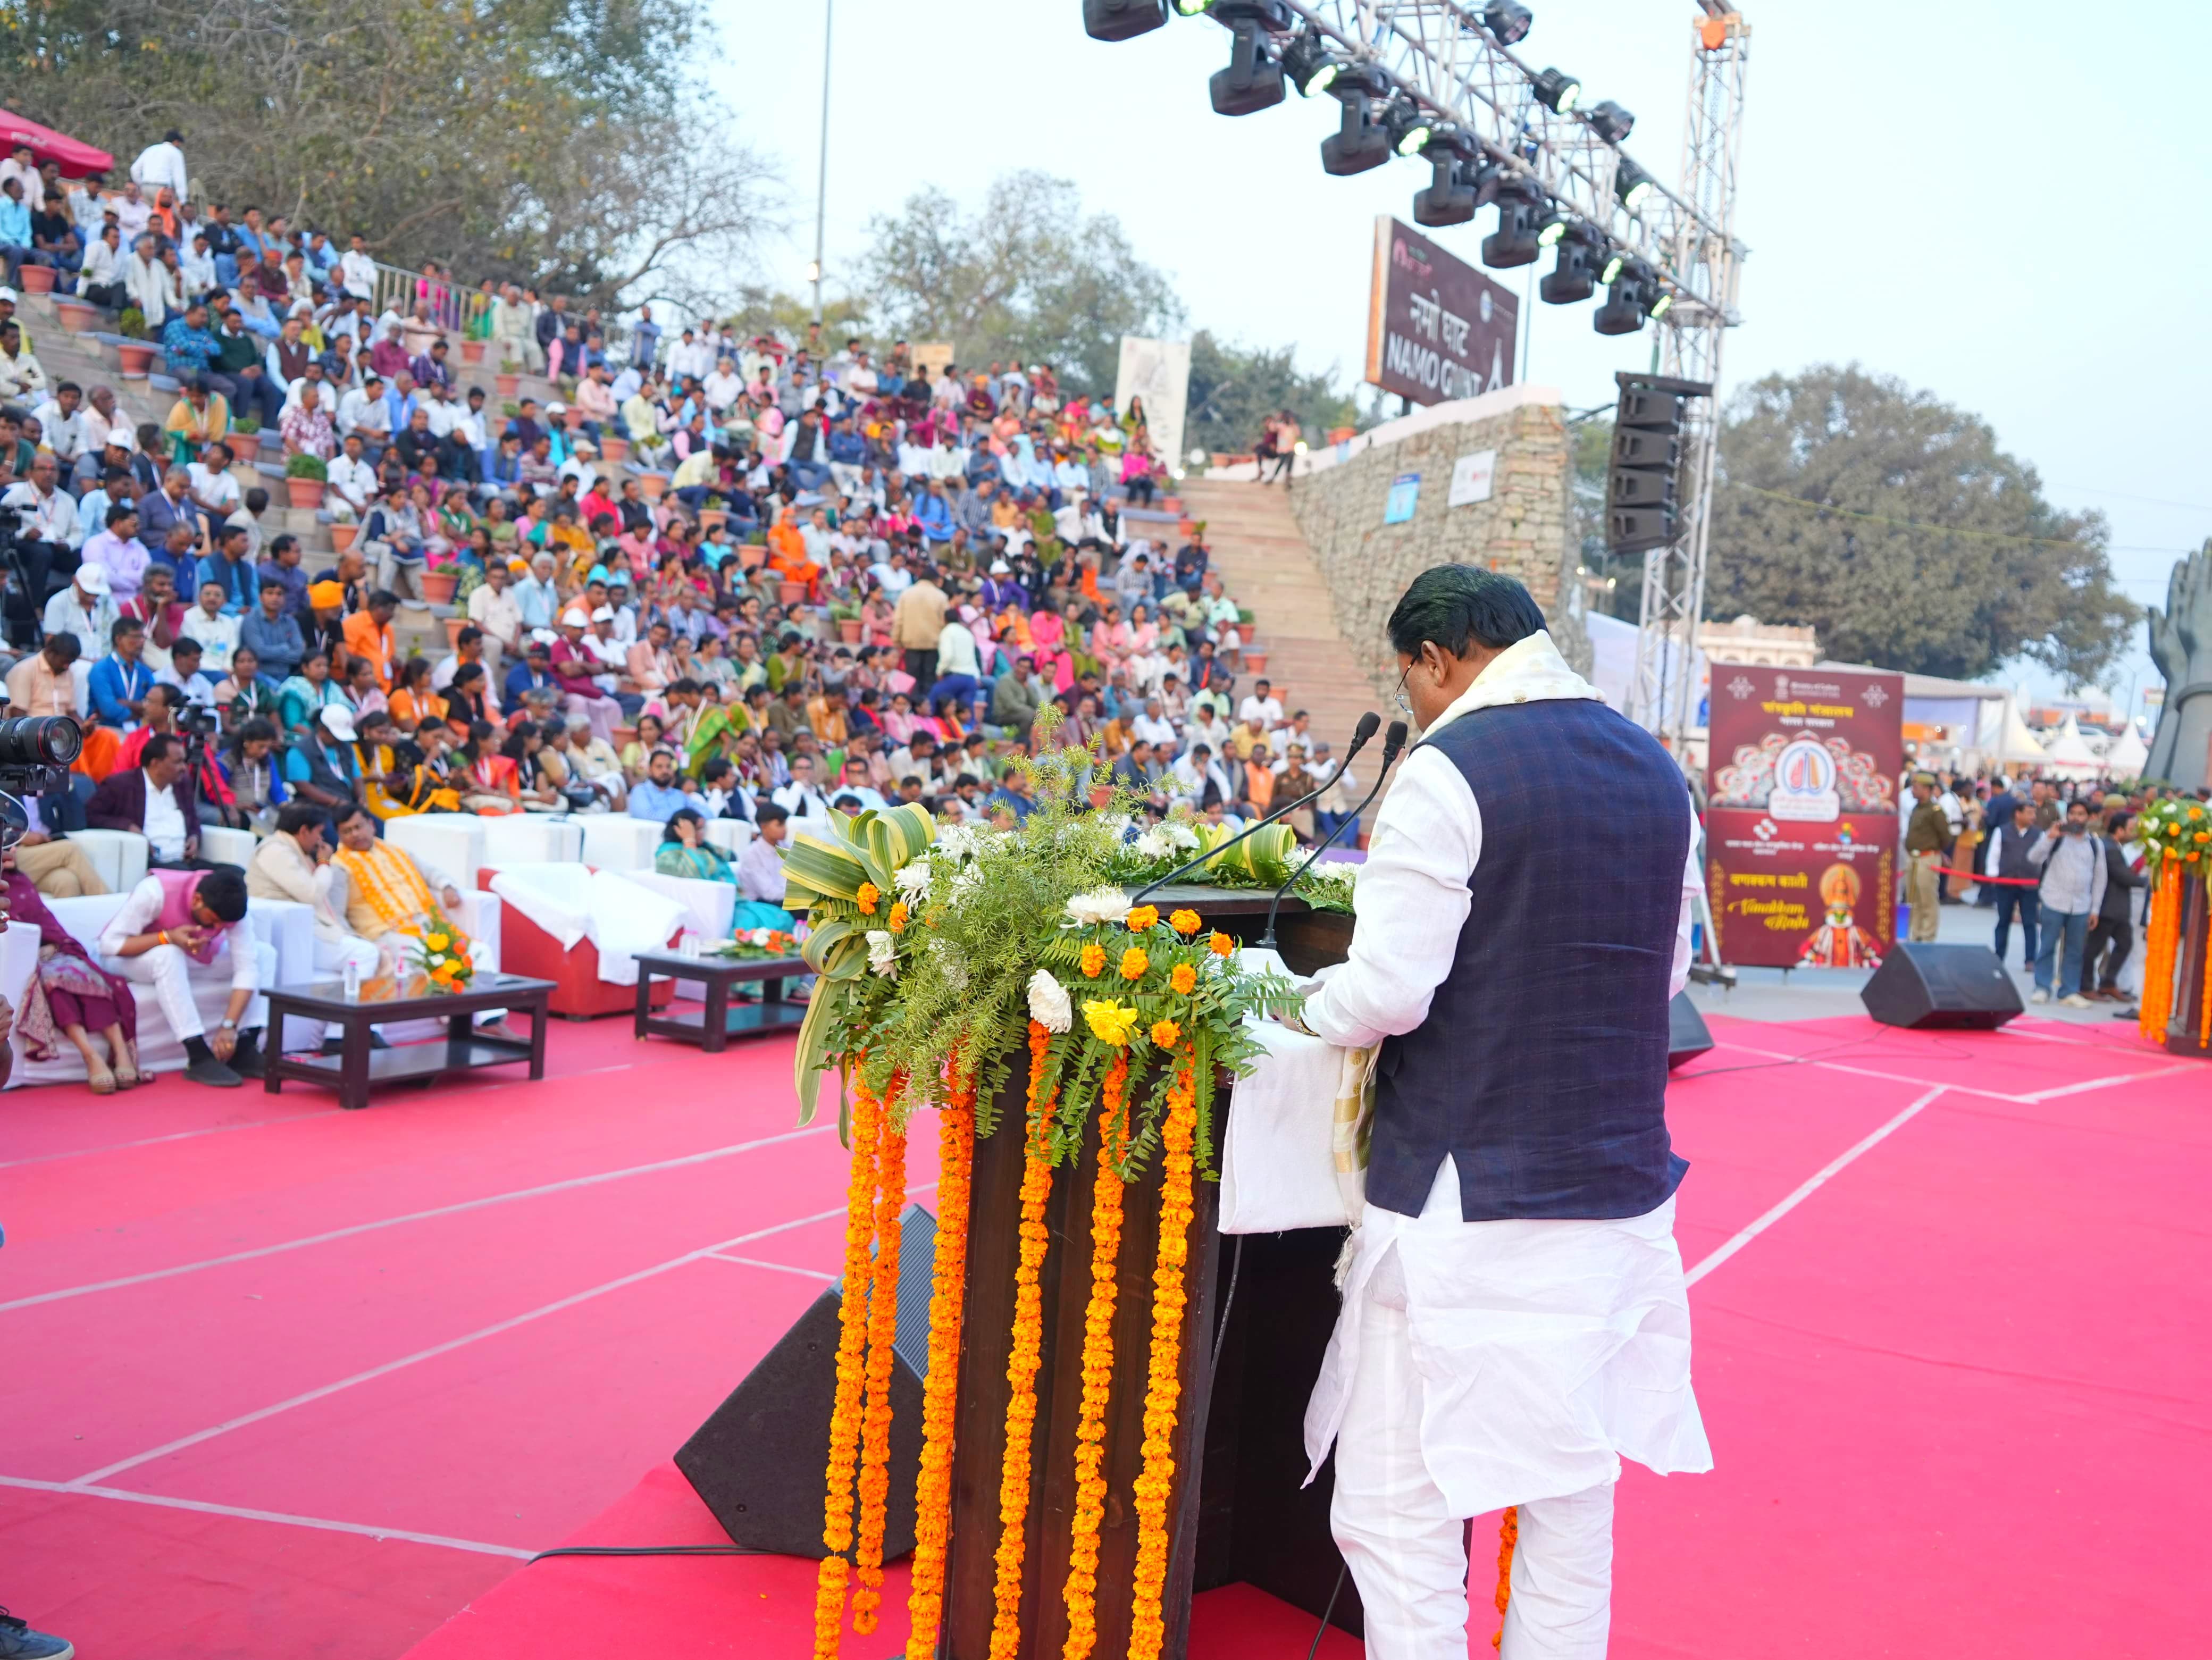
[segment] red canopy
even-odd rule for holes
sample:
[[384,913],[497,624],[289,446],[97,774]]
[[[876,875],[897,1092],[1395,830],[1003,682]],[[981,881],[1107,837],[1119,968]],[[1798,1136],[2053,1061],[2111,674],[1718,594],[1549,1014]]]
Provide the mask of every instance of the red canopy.
[[0,109],[0,150],[11,151],[19,145],[29,145],[38,163],[53,161],[64,176],[74,177],[112,171],[115,159],[107,153]]

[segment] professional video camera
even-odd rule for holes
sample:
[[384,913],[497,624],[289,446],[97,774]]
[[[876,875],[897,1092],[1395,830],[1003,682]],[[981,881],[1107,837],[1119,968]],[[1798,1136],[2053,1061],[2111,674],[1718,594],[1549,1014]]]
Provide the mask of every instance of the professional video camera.
[[179,733],[190,739],[205,739],[217,735],[220,730],[220,719],[216,710],[198,706],[188,706],[177,714],[175,722]]
[[66,716],[0,716],[0,850],[11,849],[31,826],[21,797],[67,787],[68,772],[82,749],[82,734],[76,721]]

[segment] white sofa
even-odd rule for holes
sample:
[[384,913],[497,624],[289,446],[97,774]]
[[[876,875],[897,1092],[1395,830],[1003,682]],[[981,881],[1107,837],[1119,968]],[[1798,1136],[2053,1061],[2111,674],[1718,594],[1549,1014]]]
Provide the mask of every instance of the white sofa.
[[475,887],[477,871],[492,862],[486,852],[486,826],[495,821],[465,813],[427,813],[397,818],[385,822],[385,836],[392,845],[441,869],[465,891]]
[[252,830],[204,824],[201,831],[200,857],[210,863],[233,866],[243,871],[249,863],[258,841]]
[[134,832],[90,829],[67,832],[67,838],[79,847],[112,894],[126,892],[145,876],[149,864],[149,846],[144,836]]
[[564,953],[588,939],[597,950],[599,980],[608,984],[635,985],[637,978],[635,952],[661,949],[690,915],[690,906],[656,886],[647,886],[638,874],[591,870],[574,861],[505,865],[490,879],[493,893],[553,939]]
[[716,848],[734,861],[757,835],[755,825],[743,820],[718,818],[708,821],[705,838],[708,844]]
[[568,817],[524,813],[483,818],[486,866],[500,866],[521,864],[579,863],[583,857],[583,833],[580,820]]
[[[245,925],[254,942],[264,988],[313,977],[313,915],[308,907],[286,901],[251,900]],[[135,985],[140,1068],[149,1073],[183,1069],[186,1059],[181,1043],[169,1029],[151,987]],[[106,895],[51,899],[47,903],[58,921],[96,957],[99,934],[126,901],[126,890]],[[18,1009],[36,964],[38,942],[34,931],[17,927],[0,938],[0,989]],[[31,1061],[17,1034],[11,1085],[82,1081],[86,1074],[81,1056],[63,1040],[52,1059]],[[196,987],[196,1004],[210,1026],[220,1020],[229,995],[227,981],[210,981]],[[313,1047],[322,1037],[319,1022],[310,1030],[303,1023],[288,1033],[293,1048]]]
[[617,814],[580,815],[574,822],[580,827],[584,864],[628,874],[651,871],[665,829],[661,824]]

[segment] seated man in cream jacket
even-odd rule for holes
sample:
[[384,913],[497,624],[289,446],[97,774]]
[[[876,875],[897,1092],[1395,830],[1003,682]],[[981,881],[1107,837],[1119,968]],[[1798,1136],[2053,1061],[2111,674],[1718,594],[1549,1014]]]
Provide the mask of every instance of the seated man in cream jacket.
[[325,837],[325,811],[314,804],[291,801],[278,810],[276,830],[256,848],[246,871],[249,897],[291,901],[311,906],[314,921],[314,965],[317,970],[341,972],[350,962],[364,978],[377,973],[380,954],[374,943],[349,930],[343,919],[344,878],[331,863]]

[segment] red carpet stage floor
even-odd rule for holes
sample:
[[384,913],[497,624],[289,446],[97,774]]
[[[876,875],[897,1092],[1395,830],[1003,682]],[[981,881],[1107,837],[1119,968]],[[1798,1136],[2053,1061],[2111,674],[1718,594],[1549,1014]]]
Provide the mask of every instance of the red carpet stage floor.
[[[74,1639],[88,1660],[535,1660],[556,1652],[805,1656],[811,1565],[775,1560],[525,1559],[557,1541],[655,1545],[718,1537],[668,1456],[818,1292],[837,1263],[843,1174],[833,1129],[793,1130],[787,1041],[709,1057],[605,1023],[555,1027],[549,1079],[390,1092],[355,1115],[314,1091],[204,1092],[173,1079],[103,1102],[78,1089],[21,1090],[0,1098],[0,1603]],[[1663,1481],[1632,1469],[1622,1495],[1613,1656],[1632,1660],[1834,1655],[2164,1657],[2203,1651],[2200,1542],[2212,1534],[2212,1318],[2202,1195],[2212,1188],[2212,1070],[2150,1050],[2129,1031],[2027,1021],[1993,1035],[1898,1033],[1854,1018],[1790,1023],[1714,1020],[1719,1047],[1676,1078],[1669,1116],[1692,1169],[1679,1207],[1716,1473]],[[1297,1660],[1312,1635],[1307,1617],[1236,1588],[1202,1602],[1193,1649],[1206,1660]],[[898,1617],[847,1652],[878,1660],[903,1641]],[[912,1180],[932,1180],[921,1137]]]

